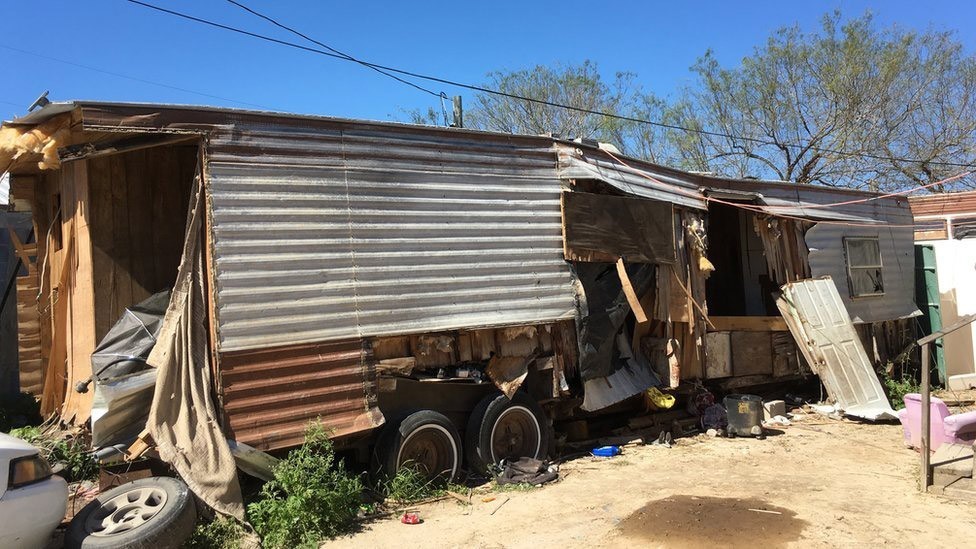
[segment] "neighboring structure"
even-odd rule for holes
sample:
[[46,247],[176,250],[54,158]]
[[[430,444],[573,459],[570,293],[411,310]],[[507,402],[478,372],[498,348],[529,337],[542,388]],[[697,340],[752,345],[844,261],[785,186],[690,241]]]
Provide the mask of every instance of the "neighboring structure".
[[0,177],[0,300],[0,379],[0,399],[17,394],[23,385],[29,389],[40,390],[40,385],[31,388],[29,379],[21,379],[18,356],[22,344],[18,342],[18,319],[17,294],[15,286],[18,275],[26,272],[23,266],[23,258],[29,258],[30,242],[32,238],[30,213],[17,213],[9,211],[9,194],[10,186],[9,175],[5,171]]
[[[976,191],[971,191],[914,197],[909,198],[916,224],[915,235],[916,244],[924,248],[919,252],[934,256],[938,293],[940,297],[938,305],[942,325],[951,325],[962,317],[976,312]],[[942,349],[946,382],[950,388],[958,390],[976,387],[976,325],[971,325],[945,336],[942,340]]]
[[[190,454],[225,445],[224,436],[270,451],[298,444],[309,420],[322,419],[340,442],[394,461],[410,454],[397,426],[430,427],[434,453],[460,464],[463,431],[469,463],[486,460],[495,443],[518,444],[511,452],[546,453],[550,424],[571,418],[580,409],[596,412],[660,384],[676,388],[683,380],[699,380],[726,389],[809,376],[772,296],[783,283],[830,275],[845,305],[880,360],[904,348],[889,336],[914,314],[911,212],[905,199],[835,189],[702,176],[621,157],[595,144],[476,131],[198,107],[77,102],[52,104],[4,126],[0,160],[13,157],[13,197],[18,210],[32,212],[43,276],[17,289],[39,303],[37,337],[44,342],[43,409],[79,423],[89,418],[92,394],[71,390],[91,375],[91,351],[125,308],[162,289],[175,289],[151,362],[159,371],[149,430],[162,455],[185,476],[207,474]],[[517,400],[488,407],[495,387]],[[98,392],[118,381],[95,379]],[[512,436],[496,442],[495,431]]]

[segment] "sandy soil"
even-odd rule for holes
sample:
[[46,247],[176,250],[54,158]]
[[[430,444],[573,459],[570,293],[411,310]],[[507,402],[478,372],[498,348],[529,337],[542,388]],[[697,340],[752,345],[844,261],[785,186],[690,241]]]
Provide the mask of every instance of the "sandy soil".
[[878,545],[952,547],[973,546],[976,535],[976,505],[917,492],[918,454],[901,446],[901,426],[863,424],[815,417],[781,429],[783,433],[765,440],[712,438],[703,435],[678,440],[674,448],[647,446],[627,448],[624,455],[612,459],[581,458],[562,465],[560,482],[533,490],[475,495],[471,507],[452,500],[436,502],[417,508],[424,521],[421,525],[403,525],[396,516],[366,524],[361,533],[331,542],[326,547],[479,547],[702,547],[844,547]]

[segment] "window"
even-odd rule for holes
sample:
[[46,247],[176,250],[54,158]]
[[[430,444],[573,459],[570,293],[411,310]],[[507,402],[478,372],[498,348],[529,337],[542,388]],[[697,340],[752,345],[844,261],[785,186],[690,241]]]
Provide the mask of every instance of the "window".
[[849,284],[852,297],[875,296],[884,295],[884,290],[882,272],[882,264],[879,239],[875,237],[860,237],[856,238],[844,238]]

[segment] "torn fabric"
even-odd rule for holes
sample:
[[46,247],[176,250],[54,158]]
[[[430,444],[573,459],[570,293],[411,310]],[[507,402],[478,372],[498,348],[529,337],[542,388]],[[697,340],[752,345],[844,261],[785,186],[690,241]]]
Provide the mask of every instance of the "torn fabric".
[[203,281],[203,251],[200,245],[204,206],[203,188],[198,177],[197,189],[187,226],[184,248],[176,282],[157,342],[147,362],[158,370],[156,386],[147,426],[162,459],[172,465],[195,494],[216,511],[243,520],[244,508],[234,459],[216,416],[212,393],[212,385],[206,325],[206,304]]

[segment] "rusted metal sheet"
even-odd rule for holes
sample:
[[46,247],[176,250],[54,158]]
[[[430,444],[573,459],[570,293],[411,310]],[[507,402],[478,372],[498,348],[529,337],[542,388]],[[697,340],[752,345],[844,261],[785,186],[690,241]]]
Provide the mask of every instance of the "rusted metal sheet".
[[938,216],[948,216],[960,214],[976,215],[976,191],[933,194],[909,197],[909,200],[913,214],[917,217]]
[[304,440],[304,432],[310,422],[321,420],[333,437],[341,437],[369,430],[382,424],[383,417],[376,405],[374,368],[371,355],[361,340],[221,354],[221,393],[228,437],[262,450],[285,448],[299,444]]
[[915,221],[915,241],[941,240],[968,237],[976,232],[976,191],[961,192],[911,197],[910,202]]
[[224,352],[291,344],[480,327],[549,322],[575,316],[575,298],[569,266],[563,259],[559,180],[555,177],[553,149],[526,142],[463,134],[419,133],[394,127],[342,126],[308,128],[278,124],[241,126],[215,132],[209,140],[209,167],[220,348]]

